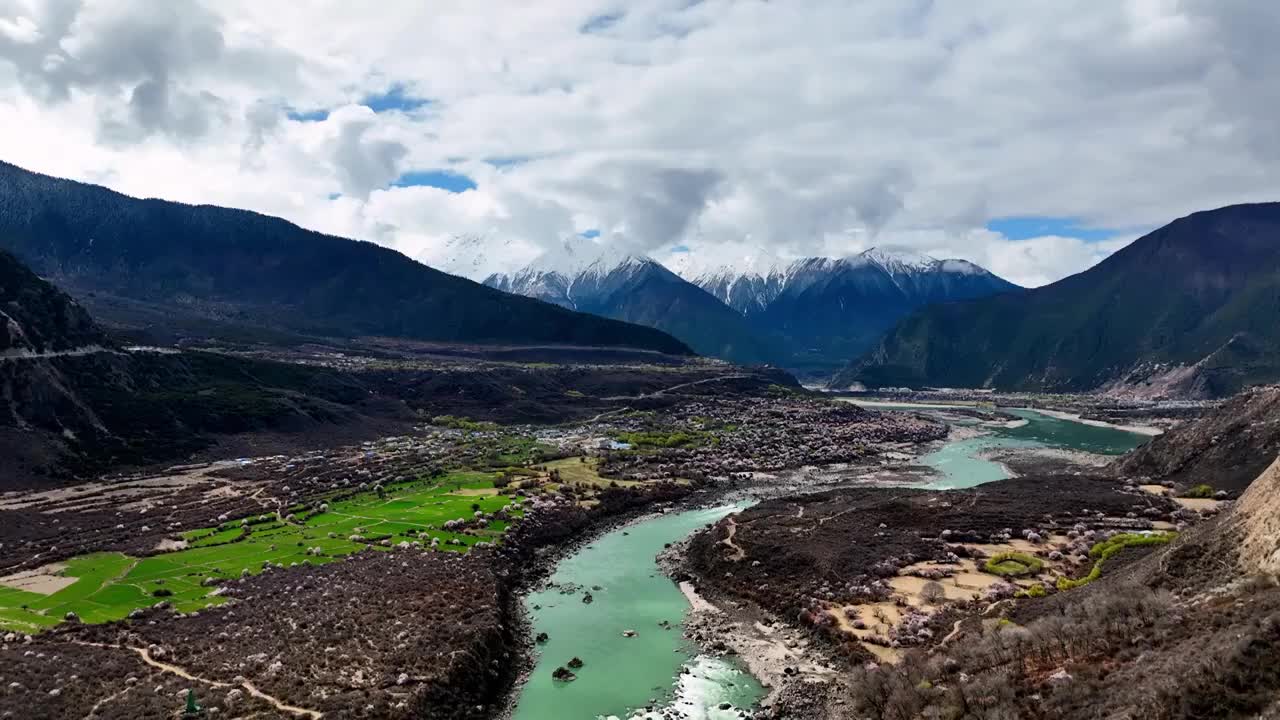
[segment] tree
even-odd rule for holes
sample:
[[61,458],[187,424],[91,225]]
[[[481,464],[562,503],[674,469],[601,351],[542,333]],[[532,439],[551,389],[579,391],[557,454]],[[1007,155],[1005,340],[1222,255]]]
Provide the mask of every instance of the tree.
[[203,709],[198,703],[193,689],[189,689],[186,698],[186,706],[184,712],[184,717],[195,717],[201,714]]
[[935,605],[945,601],[946,596],[944,587],[938,581],[929,581],[921,588],[920,595],[922,600],[928,604]]

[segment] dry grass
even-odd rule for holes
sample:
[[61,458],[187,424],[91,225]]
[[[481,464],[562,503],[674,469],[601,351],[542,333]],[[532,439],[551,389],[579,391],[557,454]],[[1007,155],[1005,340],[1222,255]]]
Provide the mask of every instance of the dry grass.
[[559,471],[561,483],[571,485],[580,483],[597,487],[608,487],[613,482],[622,487],[630,487],[640,484],[635,481],[612,480],[601,476],[598,469],[599,465],[598,459],[589,457],[584,460],[578,456],[549,462],[545,464],[548,470],[555,470]]

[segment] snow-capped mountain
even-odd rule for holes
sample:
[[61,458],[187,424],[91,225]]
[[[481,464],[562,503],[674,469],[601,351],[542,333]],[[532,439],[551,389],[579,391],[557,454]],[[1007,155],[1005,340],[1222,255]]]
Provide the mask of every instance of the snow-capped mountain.
[[1018,288],[965,259],[937,259],[911,250],[896,248],[873,248],[845,258],[807,257],[785,263],[775,258],[762,261],[758,255],[738,266],[729,264],[709,269],[685,268],[685,277],[747,317],[759,333],[771,337],[788,351],[789,359],[782,361],[793,370],[822,374],[869,349],[878,337],[915,309],[931,303],[965,300],[1014,290]]
[[678,274],[710,293],[737,311],[748,316],[767,307],[781,289],[785,262],[777,256],[762,251],[743,255],[707,269],[696,269],[690,262],[674,268]]
[[662,329],[682,340],[697,352],[742,363],[760,363],[772,359],[768,346],[750,327],[745,318],[705,291],[680,277],[652,258],[612,249],[590,241],[574,241],[545,255],[520,271],[490,275],[483,284],[504,291],[536,298],[572,309]]
[[974,264],[961,259],[937,259],[909,250],[876,247],[845,258],[807,257],[787,262],[765,251],[744,253],[709,266],[698,266],[688,254],[678,255],[672,263],[675,273],[650,257],[628,253],[591,241],[575,239],[515,273],[491,275],[484,284],[509,292],[530,296],[570,308],[656,327],[675,335],[699,352],[741,361],[773,360],[803,374],[828,374],[869,349],[880,336],[913,310],[932,303],[972,299],[1020,289]]
[[514,273],[494,273],[484,280],[484,284],[508,292],[536,298],[575,310],[598,303],[602,296],[610,293],[615,286],[626,283],[631,278],[649,272],[669,272],[653,259],[617,250],[586,239],[565,242],[562,246],[541,256],[528,266]]
[[[487,250],[495,244],[487,238],[478,234],[457,234],[429,253],[417,256],[416,260],[425,265],[433,266],[436,270],[466,278],[475,278],[477,274],[484,273]],[[509,240],[502,245],[512,245]]]
[[919,278],[935,278],[940,275],[975,276],[995,276],[979,266],[962,259],[937,259],[908,249],[872,248],[859,254],[845,258],[807,257],[786,263],[775,256],[747,256],[742,264],[724,263],[712,269],[696,269],[690,264],[673,268],[681,275],[745,314],[764,309],[785,291],[793,294],[801,292],[833,275],[866,268],[885,275],[904,292],[912,292],[920,286]]

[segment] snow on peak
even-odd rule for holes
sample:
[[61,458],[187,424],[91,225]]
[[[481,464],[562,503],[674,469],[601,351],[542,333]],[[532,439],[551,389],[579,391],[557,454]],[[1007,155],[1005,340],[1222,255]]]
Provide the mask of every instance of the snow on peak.
[[778,256],[765,248],[737,246],[729,250],[719,250],[708,253],[673,253],[668,263],[671,270],[681,277],[696,284],[713,280],[732,282],[740,278],[753,277],[765,278],[780,274],[785,262]]
[[[458,234],[450,237],[438,247],[420,254],[414,259],[438,270],[455,275],[475,279],[483,277],[490,268],[485,250],[493,244],[488,237],[478,235]],[[509,240],[504,245],[511,245]]]
[[967,275],[984,275],[988,272],[983,268],[966,260],[960,259],[946,259],[941,261],[940,270],[943,272]]
[[939,265],[939,261],[927,255],[908,248],[907,247],[873,247],[861,253],[858,257],[879,266],[892,274],[896,272],[922,272],[931,270]]
[[567,239],[559,246],[545,252],[532,263],[527,270],[541,273],[557,273],[570,278],[589,272],[596,274],[606,274],[616,269],[626,267],[638,267],[653,261],[646,256],[637,255],[618,245],[581,237]]

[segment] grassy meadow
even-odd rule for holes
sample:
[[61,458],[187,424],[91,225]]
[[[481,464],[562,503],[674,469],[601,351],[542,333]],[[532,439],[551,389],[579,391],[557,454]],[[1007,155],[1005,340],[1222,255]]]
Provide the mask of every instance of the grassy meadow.
[[[57,574],[76,581],[50,594],[0,586],[0,628],[28,633],[55,626],[71,611],[84,622],[96,623],[122,619],[134,610],[165,601],[183,613],[225,602],[206,581],[212,579],[230,579],[262,572],[267,563],[284,566],[334,562],[363,549],[386,550],[380,543],[440,539],[440,550],[462,551],[480,541],[497,541],[506,530],[506,522],[493,522],[475,535],[446,532],[441,528],[449,520],[471,518],[477,505],[486,514],[506,507],[512,498],[495,493],[492,473],[458,472],[437,478],[387,486],[381,495],[373,490],[328,502],[328,511],[311,515],[296,507],[292,523],[272,512],[250,517],[246,527],[239,518],[215,527],[184,532],[187,548],[138,559],[119,553],[96,553],[70,559]],[[454,538],[463,545],[445,544]]]

